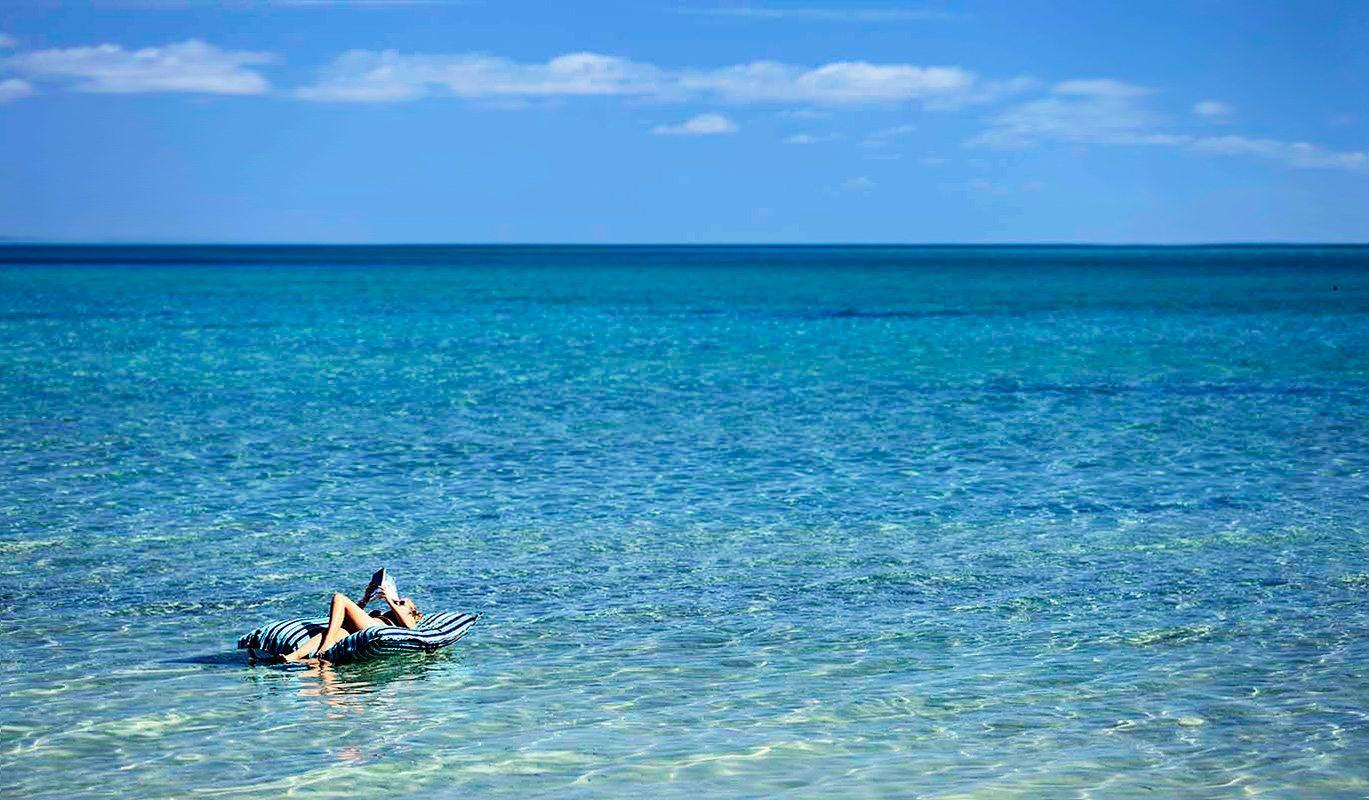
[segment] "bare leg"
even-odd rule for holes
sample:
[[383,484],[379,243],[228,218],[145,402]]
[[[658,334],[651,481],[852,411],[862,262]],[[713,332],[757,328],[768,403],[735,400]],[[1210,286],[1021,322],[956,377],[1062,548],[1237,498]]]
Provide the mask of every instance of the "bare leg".
[[312,636],[298,649],[281,657],[288,662],[294,662],[302,660],[316,652],[323,638],[323,634],[317,634]]
[[311,637],[300,648],[284,657],[285,661],[299,661],[311,656],[316,658],[347,635],[383,623],[367,614],[359,605],[341,593],[335,593],[331,599],[328,627],[325,633]]
[[359,605],[341,593],[334,593],[330,610],[329,627],[315,653],[316,657],[350,634],[383,623],[367,614]]

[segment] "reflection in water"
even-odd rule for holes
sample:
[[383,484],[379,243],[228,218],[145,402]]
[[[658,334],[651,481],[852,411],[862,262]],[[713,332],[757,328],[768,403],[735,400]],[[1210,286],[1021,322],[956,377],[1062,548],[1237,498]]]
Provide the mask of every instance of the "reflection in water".
[[[426,798],[692,798],[1021,797],[1363,797],[1369,762],[1369,590],[1364,483],[1369,467],[1369,249],[677,249],[432,251],[427,267],[409,250],[387,269],[271,266],[268,247],[257,266],[148,264],[137,267],[0,266],[0,599],[0,793],[2,797],[254,798],[264,796]],[[333,590],[358,590],[376,564],[395,569],[426,610],[485,610],[492,620],[447,654],[328,668],[248,666],[232,642],[261,622],[322,609]],[[61,613],[25,614],[29,598],[60,598]]]
[[[362,663],[339,665],[325,663],[309,664],[261,663],[248,665],[250,679],[264,686],[281,688],[292,687],[299,697],[318,698],[331,708],[338,710],[363,709],[371,705],[374,696],[393,691],[397,685],[423,680],[454,662],[454,654],[441,652],[432,654],[397,655]],[[241,657],[237,665],[242,666]]]

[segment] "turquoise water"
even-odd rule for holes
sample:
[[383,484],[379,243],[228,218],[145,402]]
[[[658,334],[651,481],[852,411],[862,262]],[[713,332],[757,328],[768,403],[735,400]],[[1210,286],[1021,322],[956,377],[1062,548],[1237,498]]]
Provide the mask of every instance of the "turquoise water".
[[[8,248],[0,256],[0,778],[4,797],[730,797],[1353,798],[1369,792],[1369,248],[762,248]],[[320,612],[334,589],[357,593],[382,563],[425,608],[482,611],[486,617],[458,647],[433,656],[325,671],[247,666],[232,648],[238,634],[273,618]]]

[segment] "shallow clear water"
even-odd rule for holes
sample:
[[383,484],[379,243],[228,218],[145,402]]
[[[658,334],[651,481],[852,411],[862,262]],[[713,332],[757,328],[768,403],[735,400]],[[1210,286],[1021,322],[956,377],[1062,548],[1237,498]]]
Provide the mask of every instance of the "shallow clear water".
[[[962,249],[720,248],[6,249],[0,274],[0,795],[25,798],[337,796],[610,797],[1365,797],[1369,782],[1369,249]],[[485,612],[469,638],[437,656],[320,671],[246,665],[233,648],[237,635],[270,619],[321,611],[331,590],[358,592],[382,563],[425,608]]]

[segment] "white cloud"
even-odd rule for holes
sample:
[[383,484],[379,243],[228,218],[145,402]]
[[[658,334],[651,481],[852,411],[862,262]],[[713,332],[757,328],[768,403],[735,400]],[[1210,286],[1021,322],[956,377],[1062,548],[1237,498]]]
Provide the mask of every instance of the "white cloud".
[[705,113],[696,116],[682,123],[675,125],[661,125],[653,128],[652,133],[660,135],[674,135],[695,136],[732,134],[738,130],[738,126],[725,115],[716,113]]
[[0,104],[16,101],[32,95],[36,92],[30,83],[20,79],[0,80]]
[[845,190],[857,192],[867,192],[871,190],[876,186],[875,182],[866,176],[856,176],[842,183]]
[[1113,98],[1127,98],[1143,96],[1154,93],[1153,89],[1110,79],[1077,79],[1060,82],[1054,85],[1051,89],[1058,94]]
[[905,64],[874,64],[862,61],[829,63],[812,69],[807,69],[777,62],[760,61],[714,70],[685,72],[678,79],[677,86],[685,92],[715,95],[729,102],[786,102],[831,105],[909,102],[915,100],[962,98],[974,88],[976,79],[972,73],[957,67],[924,67]]
[[998,84],[980,81],[973,73],[958,67],[903,64],[877,64],[861,61],[834,62],[811,68],[771,61],[759,61],[713,69],[669,70],[647,63],[594,53],[571,53],[538,64],[479,54],[406,54],[393,51],[354,50],[342,55],[323,70],[319,81],[298,91],[300,97],[313,100],[368,102],[409,100],[437,92],[463,97],[542,97],[576,95],[627,95],[666,101],[698,99],[744,104],[763,103],[818,105],[892,104],[919,101],[929,106],[948,107],[970,102],[982,102],[1021,85],[1017,81]]
[[0,32],[0,48],[11,48],[17,45],[17,41],[13,36]]
[[698,16],[707,16],[762,20],[782,20],[787,19],[826,22],[900,22],[941,21],[955,19],[958,15],[937,10],[907,7],[901,8],[786,7],[757,6],[731,6],[712,8],[678,8],[677,13]]
[[1230,135],[1226,136],[1193,138],[1187,144],[1192,150],[1203,153],[1228,156],[1251,156],[1283,162],[1295,167],[1340,169],[1350,171],[1363,171],[1369,168],[1369,154],[1364,151],[1333,151],[1311,143],[1286,141]]
[[861,146],[868,148],[878,148],[886,146],[894,139],[905,136],[917,130],[917,126],[912,124],[905,124],[882,129],[871,133],[862,140]]
[[542,63],[520,63],[504,58],[477,54],[451,55],[402,54],[391,50],[378,52],[355,49],[342,55],[324,70],[322,81],[297,91],[300,97],[311,100],[366,102],[410,100],[440,89],[454,96],[469,98],[619,95],[652,95],[661,92],[661,71],[652,65],[591,53],[569,53]]
[[1054,95],[1014,106],[991,119],[988,128],[965,143],[970,146],[1010,149],[1035,146],[1046,142],[1135,146],[1141,145],[1177,148],[1200,154],[1255,157],[1281,162],[1294,167],[1336,169],[1359,172],[1369,170],[1369,155],[1362,151],[1335,151],[1310,143],[1238,136],[1203,137],[1163,130],[1161,119],[1150,111],[1142,99],[1150,90],[1111,80],[1066,81],[1053,87]]
[[1020,76],[1009,79],[977,82],[974,88],[962,97],[954,98],[948,104],[934,99],[928,102],[929,107],[940,108],[952,108],[959,105],[994,102],[1009,96],[1036,90],[1042,87],[1038,79],[1028,76]]
[[787,137],[781,141],[786,144],[797,145],[810,145],[836,141],[846,138],[840,133],[819,134],[799,133]]
[[913,124],[902,124],[879,130],[871,134],[870,138],[876,138],[887,139],[900,137],[917,131],[917,126]]
[[1134,95],[1102,93],[1075,93],[1029,101],[1004,111],[992,119],[988,129],[970,140],[971,145],[1005,149],[1030,147],[1047,140],[1074,143],[1128,144],[1168,144],[1170,136],[1151,132],[1158,120],[1151,112],[1134,101]]
[[1196,115],[1212,121],[1223,122],[1228,121],[1234,112],[1233,108],[1224,102],[1213,100],[1205,100],[1197,103],[1192,107],[1192,112]]
[[34,80],[74,80],[72,88],[78,91],[108,93],[182,92],[222,94],[259,94],[268,90],[269,84],[260,74],[244,67],[269,63],[275,59],[268,53],[225,50],[192,38],[180,43],[130,50],[114,44],[27,52],[4,59],[0,63]]
[[1152,89],[1111,79],[1082,79],[1064,81],[1054,85],[1049,96],[1024,103],[1006,110],[990,120],[989,129],[970,139],[969,144],[1000,149],[1013,149],[1033,146],[1043,141],[1058,141],[1081,144],[1109,144],[1154,145],[1173,144],[1175,137],[1154,131],[1160,120],[1142,103],[1142,98],[1153,93]]

